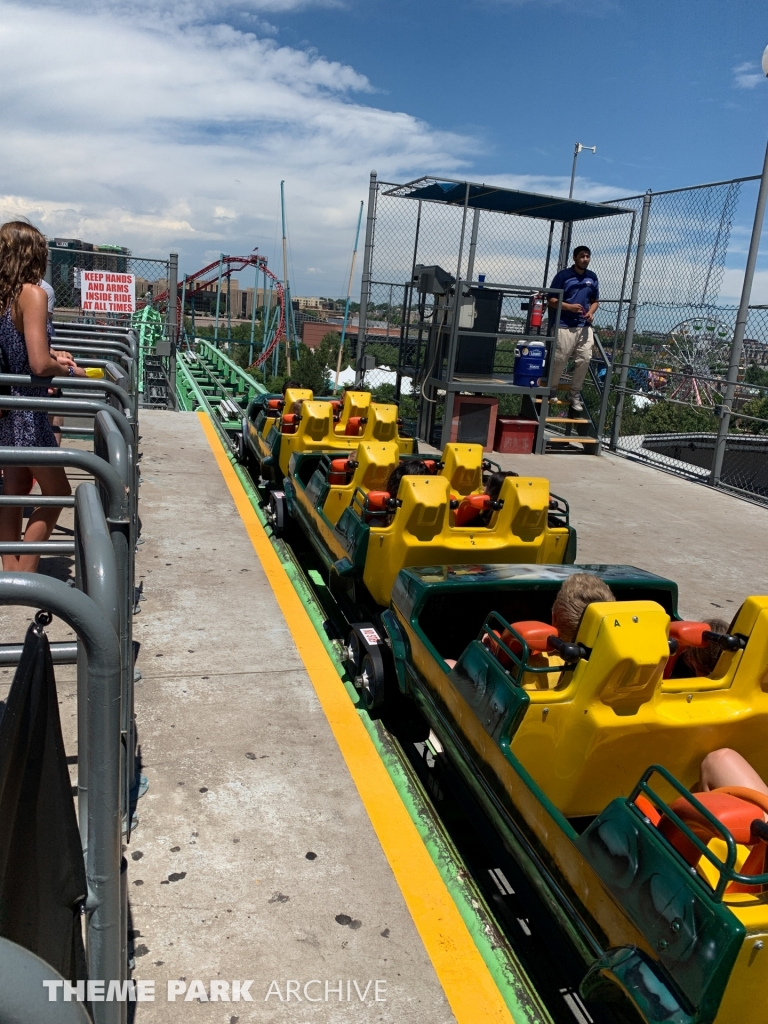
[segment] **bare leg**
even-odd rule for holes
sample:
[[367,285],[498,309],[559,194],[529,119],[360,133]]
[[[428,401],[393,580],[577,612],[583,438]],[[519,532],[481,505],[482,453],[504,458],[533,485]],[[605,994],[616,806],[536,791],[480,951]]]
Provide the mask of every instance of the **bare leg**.
[[[54,507],[37,507],[29,518],[24,535],[24,542],[39,542],[48,540],[60,515],[61,509]],[[34,469],[34,474],[44,495],[69,496],[72,491],[64,469],[60,467],[38,467]],[[40,555],[20,555],[17,560],[16,570],[24,572],[37,572]]]
[[49,415],[49,421],[53,428],[54,435],[59,446],[61,446],[62,436],[62,430],[64,421],[64,417],[60,416]]
[[703,759],[700,770],[700,790],[705,792],[725,786],[738,786],[751,789],[764,794],[768,795],[768,786],[746,760],[734,750],[727,748],[722,748],[711,752]]
[[[5,467],[3,471],[3,491],[5,495],[22,496],[28,494],[32,487],[33,481],[31,471],[25,467]],[[0,541],[19,542],[22,538],[23,507],[1,507],[0,512]],[[19,557],[15,555],[2,555],[2,566],[4,571],[19,571]]]

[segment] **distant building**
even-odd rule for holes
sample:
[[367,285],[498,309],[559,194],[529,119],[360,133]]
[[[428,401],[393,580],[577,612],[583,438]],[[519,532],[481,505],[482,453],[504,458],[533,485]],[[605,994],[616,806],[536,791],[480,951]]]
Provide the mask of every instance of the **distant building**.
[[55,291],[57,307],[76,308],[80,306],[80,291],[79,272],[83,270],[105,270],[120,273],[129,272],[128,259],[131,255],[131,251],[125,247],[114,245],[98,245],[77,239],[55,238],[48,241],[49,253],[49,267],[46,275]]
[[[311,349],[318,348],[324,335],[332,332],[341,335],[343,320],[338,319],[321,322],[305,321],[301,326],[301,339],[304,345]],[[400,326],[377,321],[366,321],[366,336],[379,338],[385,342],[390,341],[393,345],[399,341],[400,335]],[[357,340],[359,322],[357,316],[348,321],[346,335],[348,340]]]
[[747,365],[754,365],[763,368],[768,368],[768,344],[755,339],[744,338],[744,358]]

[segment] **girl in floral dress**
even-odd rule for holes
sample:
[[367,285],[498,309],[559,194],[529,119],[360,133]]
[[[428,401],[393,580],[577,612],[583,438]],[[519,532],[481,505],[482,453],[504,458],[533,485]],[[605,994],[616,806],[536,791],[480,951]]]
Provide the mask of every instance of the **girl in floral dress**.
[[[50,354],[46,294],[37,284],[45,273],[48,249],[44,235],[25,222],[10,222],[0,226],[0,346],[5,358],[6,372],[44,377],[86,375],[67,354],[60,353],[56,359]],[[46,411],[12,410],[0,412],[0,446],[25,447],[57,447],[57,442]],[[6,495],[24,495],[30,492],[33,473],[44,495],[68,496],[72,492],[63,467],[28,467],[6,466],[3,471],[3,490]],[[37,507],[28,519],[24,542],[39,542],[49,539],[60,513],[60,508]],[[18,541],[22,539],[22,507],[0,507],[0,541]],[[39,555],[2,555],[3,570],[37,571]],[[48,387],[37,388],[11,388],[12,395],[47,397]]]

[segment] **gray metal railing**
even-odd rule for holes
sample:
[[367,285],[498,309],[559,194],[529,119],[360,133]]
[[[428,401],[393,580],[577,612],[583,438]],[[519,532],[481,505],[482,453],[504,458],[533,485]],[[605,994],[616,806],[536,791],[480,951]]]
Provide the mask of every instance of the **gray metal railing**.
[[106,379],[61,376],[51,377],[40,377],[29,375],[0,373],[0,387],[7,386],[18,388],[34,388],[49,387],[71,391],[98,392],[116,398],[127,411],[129,416],[134,416],[135,406],[133,399],[124,388]]
[[[93,428],[74,428],[80,436],[93,438],[93,452],[70,448],[0,448],[0,466],[59,466],[88,473],[96,482],[79,484],[74,496],[0,495],[0,506],[74,507],[74,539],[56,539],[34,544],[23,541],[0,543],[0,553],[75,554],[76,589],[38,574],[0,573],[0,604],[27,604],[61,616],[78,634],[78,643],[51,643],[53,664],[78,663],[78,810],[88,882],[86,907],[88,975],[91,980],[125,980],[127,973],[127,891],[121,865],[121,834],[130,818],[130,792],[136,772],[134,761],[136,734],[133,707],[133,666],[134,558],[138,536],[138,450],[136,341],[134,333],[123,329],[83,330],[88,325],[72,325],[77,331],[62,331],[54,343],[82,356],[86,349],[105,370],[107,379],[0,377],[0,382],[19,386],[60,386],[67,392],[63,397],[0,395],[0,409],[21,409],[93,419]],[[125,1024],[125,1003],[93,1004],[95,1024]],[[0,664],[18,665],[23,643],[0,644]],[[5,976],[4,950],[0,948],[0,978]],[[0,1021],[5,1004],[0,991]],[[30,1022],[46,1018],[32,1013]]]
[[0,1020],[9,1024],[91,1024],[91,1020],[82,1004],[75,1001],[49,1000],[49,986],[51,982],[63,992],[64,979],[49,965],[37,955],[7,939],[0,937]]
[[[106,981],[123,979],[127,969],[122,955],[125,924],[121,910],[120,748],[120,655],[118,638],[110,618],[92,597],[55,579],[36,574],[0,572],[0,605],[20,605],[43,610],[62,619],[78,636],[87,664],[81,687],[86,691],[87,725],[83,738],[86,760],[87,809],[84,823],[86,876],[89,885],[86,903],[86,948],[89,979]],[[85,540],[84,579],[98,591],[98,578],[112,578],[112,587],[116,588],[114,558],[105,525],[100,532],[92,498],[82,498],[81,509],[100,540],[96,559],[90,532]],[[116,1002],[93,1003],[94,1024],[121,1024],[122,1004]],[[29,1022],[38,1019],[30,1012]],[[0,959],[0,971],[5,972]]]
[[55,333],[54,338],[81,341],[85,343],[91,342],[104,343],[124,347],[134,359],[138,354],[138,341],[135,331],[130,328],[105,326],[65,321],[54,321],[53,325]]

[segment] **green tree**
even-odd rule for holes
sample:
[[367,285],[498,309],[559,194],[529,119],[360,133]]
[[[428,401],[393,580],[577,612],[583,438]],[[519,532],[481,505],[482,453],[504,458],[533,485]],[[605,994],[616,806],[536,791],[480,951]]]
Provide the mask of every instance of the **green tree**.
[[736,425],[738,429],[754,434],[761,434],[768,433],[768,396],[764,396],[750,400],[745,403],[741,412],[750,417],[757,417],[763,422],[758,422],[752,419],[741,419],[736,420]]
[[764,386],[768,386],[768,371],[761,368],[752,363],[746,370],[745,375],[745,382],[749,384]]
[[638,410],[626,403],[623,412],[621,430],[622,435],[672,433],[716,432],[718,423],[718,419],[711,411],[692,406],[676,404],[664,401],[660,401]]

